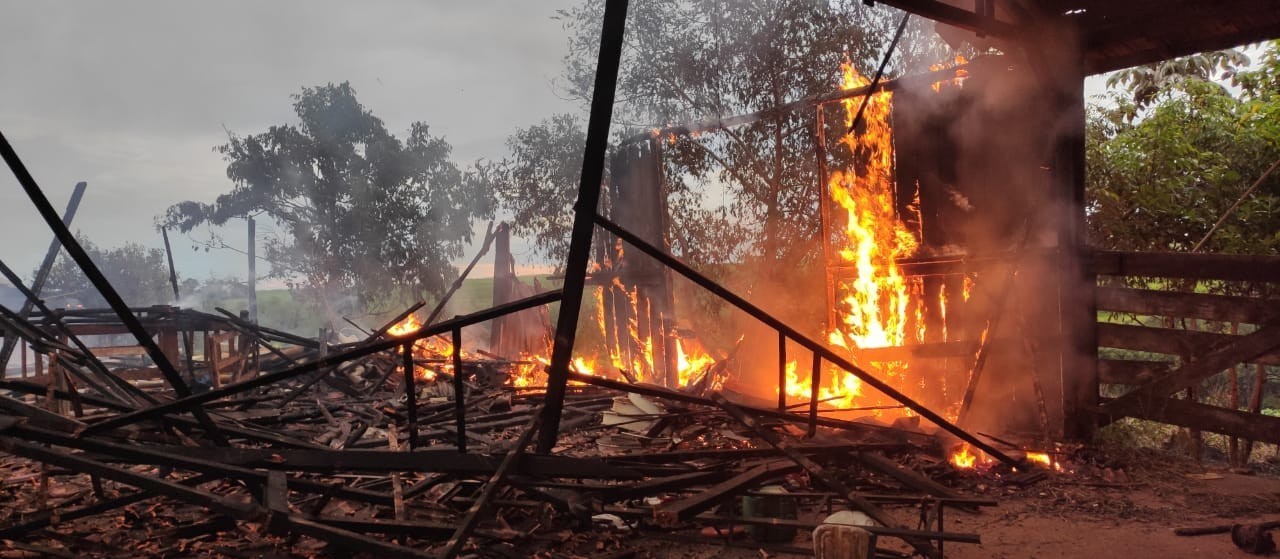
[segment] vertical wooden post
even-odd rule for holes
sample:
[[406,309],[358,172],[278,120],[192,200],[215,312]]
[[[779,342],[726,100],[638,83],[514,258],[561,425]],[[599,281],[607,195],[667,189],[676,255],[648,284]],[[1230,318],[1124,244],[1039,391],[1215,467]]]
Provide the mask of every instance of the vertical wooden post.
[[413,342],[404,343],[402,351],[403,359],[404,381],[408,422],[408,447],[410,451],[417,449],[418,429],[416,376],[413,355]]
[[251,216],[247,218],[247,259],[248,263],[247,276],[248,312],[250,322],[254,324],[258,324],[258,308],[256,288],[256,228],[254,219]]
[[455,395],[455,419],[457,430],[457,445],[458,451],[463,453],[467,452],[466,437],[466,423],[465,412],[466,408],[465,397],[465,388],[463,366],[461,355],[462,337],[460,328],[454,328],[451,333],[453,370],[454,380],[453,384]]
[[816,435],[820,387],[822,379],[821,372],[822,359],[820,353],[814,352],[813,357],[811,377],[811,392],[809,406],[809,423],[806,437],[811,438]]
[[787,405],[786,382],[787,384],[786,371],[787,360],[786,353],[786,344],[787,340],[785,334],[780,331],[778,333],[778,410],[785,413]]
[[1068,61],[1050,66],[1060,88],[1059,113],[1070,120],[1069,128],[1059,140],[1054,165],[1056,200],[1061,209],[1058,225],[1058,245],[1062,271],[1059,282],[1060,333],[1063,337],[1060,374],[1063,398],[1063,434],[1068,438],[1087,441],[1092,438],[1098,422],[1094,413],[1099,397],[1097,354],[1098,344],[1096,282],[1090,263],[1091,254],[1087,244],[1085,197],[1085,115],[1083,83],[1085,76],[1081,54],[1077,47]]
[[[494,244],[494,260],[492,302],[493,307],[510,301],[512,288],[511,283],[515,280],[513,272],[512,257],[510,253],[510,242],[509,225],[505,223],[500,223],[495,231]],[[504,316],[490,321],[490,338],[489,351],[503,357],[508,357],[507,350],[502,344],[503,333],[508,317]]]

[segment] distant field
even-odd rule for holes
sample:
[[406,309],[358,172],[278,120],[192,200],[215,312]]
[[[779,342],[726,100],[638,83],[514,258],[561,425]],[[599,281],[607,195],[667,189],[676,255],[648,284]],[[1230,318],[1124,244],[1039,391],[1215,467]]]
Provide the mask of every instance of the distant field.
[[[293,295],[286,289],[258,290],[259,320],[262,325],[313,337],[324,324],[323,316],[306,304],[294,300]],[[452,298],[442,317],[446,318],[471,313],[492,306],[493,278],[476,278],[466,280]],[[247,299],[240,297],[225,299],[209,303],[202,310],[213,312],[214,307],[221,307],[236,313],[247,308]],[[522,282],[530,285],[536,276],[546,289],[558,287],[560,283],[545,279],[545,275],[520,276]],[[355,322],[368,326],[380,325],[387,317],[379,316],[351,317]],[[401,303],[391,304],[392,310],[381,314],[394,315],[414,302],[407,299]],[[584,312],[594,312],[594,298],[588,298],[584,303]],[[425,314],[434,306],[429,301],[426,310],[420,312],[420,318],[425,318]],[[550,309],[553,320],[559,304],[553,304]]]

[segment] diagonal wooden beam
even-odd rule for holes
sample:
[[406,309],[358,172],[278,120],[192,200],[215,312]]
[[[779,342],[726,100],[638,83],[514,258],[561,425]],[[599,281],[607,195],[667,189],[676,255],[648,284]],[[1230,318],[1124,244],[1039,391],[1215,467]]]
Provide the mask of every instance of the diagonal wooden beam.
[[[31,291],[39,297],[61,247],[59,240],[55,237],[51,243],[31,285]],[[81,181],[74,186],[72,194],[62,217],[63,224],[69,227],[74,218],[87,186],[86,182]],[[8,362],[17,344],[17,339],[6,335],[3,346],[0,350],[0,371],[6,370]],[[18,314],[25,319],[30,317],[36,301],[28,297]]]
[[1132,415],[1151,402],[1167,397],[1189,386],[1239,363],[1252,360],[1280,346],[1280,326],[1265,326],[1250,334],[1242,336],[1228,344],[1213,349],[1169,373],[1101,406],[1102,413],[1113,419]]
[[1258,441],[1280,444],[1280,417],[1276,417],[1225,408],[1179,399],[1163,398],[1145,402],[1129,415],[1132,417]]

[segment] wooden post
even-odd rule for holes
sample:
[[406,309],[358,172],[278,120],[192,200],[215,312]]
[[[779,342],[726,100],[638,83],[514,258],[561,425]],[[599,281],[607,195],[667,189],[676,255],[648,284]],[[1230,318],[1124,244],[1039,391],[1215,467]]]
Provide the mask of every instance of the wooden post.
[[1075,50],[1070,60],[1050,66],[1061,90],[1059,113],[1070,118],[1070,128],[1059,141],[1054,166],[1056,201],[1063,210],[1058,225],[1058,246],[1061,258],[1059,288],[1060,332],[1063,337],[1060,377],[1062,383],[1064,435],[1075,440],[1090,441],[1097,426],[1097,418],[1093,411],[1099,402],[1096,278],[1091,268],[1086,233],[1085,180],[1085,114],[1083,84],[1085,74],[1080,50]]
[[[510,253],[510,247],[509,224],[502,223],[497,226],[495,234],[492,305],[496,306],[507,302],[511,299],[512,265],[512,257]],[[489,351],[503,357],[508,357],[505,353],[506,348],[502,347],[502,336],[507,317],[500,317],[490,322],[490,338]]]
[[256,289],[256,232],[254,219],[251,216],[246,218],[247,222],[247,259],[248,263],[247,280],[248,308],[249,319],[254,325],[258,324],[258,309]]

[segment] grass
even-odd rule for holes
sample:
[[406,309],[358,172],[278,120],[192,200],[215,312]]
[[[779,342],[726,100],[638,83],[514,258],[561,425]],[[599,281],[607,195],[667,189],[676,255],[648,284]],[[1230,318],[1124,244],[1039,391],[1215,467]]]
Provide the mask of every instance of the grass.
[[[323,313],[304,301],[295,300],[293,293],[286,289],[258,290],[257,296],[259,321],[262,325],[310,337],[315,336],[320,328],[326,326]],[[472,313],[492,306],[493,278],[475,278],[465,280],[442,313],[442,318]],[[412,304],[411,298],[406,297],[399,301],[385,305],[390,310],[366,316],[350,316],[355,322],[367,325],[379,325]],[[249,307],[245,297],[233,297],[206,302],[200,310],[213,313],[218,306],[236,313]],[[557,287],[559,283],[546,280],[543,276],[521,276],[519,280],[531,286],[535,277],[547,288]],[[589,297],[584,302],[584,316],[593,316],[594,311],[594,298]],[[429,300],[425,310],[419,311],[420,318],[425,318],[425,314],[435,305]],[[550,305],[550,312],[553,322],[558,310],[558,303]]]

